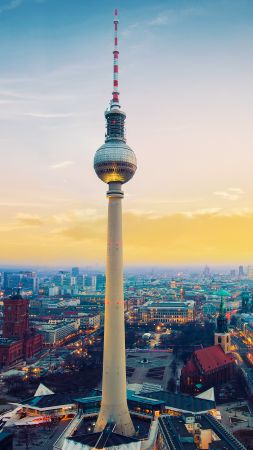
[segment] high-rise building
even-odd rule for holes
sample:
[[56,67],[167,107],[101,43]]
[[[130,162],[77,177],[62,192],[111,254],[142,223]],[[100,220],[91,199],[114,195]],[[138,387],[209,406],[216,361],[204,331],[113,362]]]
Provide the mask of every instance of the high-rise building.
[[243,278],[244,276],[244,269],[242,265],[240,265],[239,268],[238,272],[239,278]]
[[210,277],[210,268],[207,266],[206,265],[203,271],[203,275],[207,278]]
[[87,275],[84,278],[84,288],[87,290],[95,291],[96,289],[96,278],[95,276]]
[[236,270],[235,269],[231,269],[230,272],[230,276],[232,279],[236,278]]
[[94,168],[99,178],[108,185],[107,197],[109,202],[108,207],[107,256],[106,271],[105,312],[104,329],[104,346],[102,392],[102,400],[99,414],[95,429],[98,432],[103,431],[107,424],[114,423],[116,433],[126,436],[132,436],[135,431],[129,412],[127,404],[126,389],[125,333],[124,318],[123,273],[122,248],[122,202],[123,196],[122,185],[130,180],[136,171],[137,165],[134,152],[126,143],[124,122],[127,115],[121,110],[119,100],[118,77],[118,61],[119,57],[118,42],[118,13],[115,9],[114,26],[114,48],[113,93],[109,108],[105,112],[106,124],[106,132],[105,143],[97,150],[94,160]]
[[15,289],[20,288],[24,291],[28,291],[37,292],[38,288],[38,278],[36,273],[34,272],[17,272],[19,273],[11,272],[5,272],[4,275],[4,283],[3,287],[6,292],[11,292]]
[[79,274],[79,268],[77,267],[73,267],[71,273],[72,273],[72,277],[77,277]]
[[105,288],[106,278],[104,274],[98,274],[96,277],[96,291],[104,291]]
[[4,287],[3,286],[4,277],[2,272],[0,272],[0,288]]
[[253,266],[251,265],[250,264],[247,268],[247,278],[249,279],[253,279]]

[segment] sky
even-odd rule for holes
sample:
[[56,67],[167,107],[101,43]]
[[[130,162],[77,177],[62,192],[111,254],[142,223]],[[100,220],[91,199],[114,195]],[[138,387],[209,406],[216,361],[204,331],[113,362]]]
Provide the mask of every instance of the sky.
[[232,263],[253,264],[253,185],[252,178],[253,156],[253,91],[252,87],[253,73],[253,0],[0,0],[0,214],[0,264],[101,264],[105,261],[107,209],[106,187],[96,176],[93,169],[93,159],[96,149],[103,144],[105,128],[104,112],[111,98],[112,78],[113,13],[115,7],[119,8],[120,98],[122,107],[127,114],[126,124],[127,142],[136,153],[138,168],[134,178],[124,186],[124,258],[126,264],[209,264]]

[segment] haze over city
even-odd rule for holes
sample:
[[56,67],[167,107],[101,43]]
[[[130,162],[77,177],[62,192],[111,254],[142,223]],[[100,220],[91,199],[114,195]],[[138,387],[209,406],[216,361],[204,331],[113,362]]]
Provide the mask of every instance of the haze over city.
[[[121,45],[120,89],[122,107],[127,113],[127,142],[136,150],[138,169],[134,178],[125,190],[124,215],[124,254],[126,264],[207,264],[251,263],[253,247],[252,232],[253,220],[251,163],[252,159],[252,87],[253,63],[251,59],[253,30],[252,25],[253,5],[250,0],[210,1],[125,1],[119,0],[117,4],[122,20],[119,34]],[[108,26],[115,3],[111,1],[23,0],[3,0],[0,6],[1,63],[0,118],[1,173],[0,186],[1,197],[0,260],[2,264],[70,264],[103,263],[105,258],[106,226],[106,203],[103,187],[96,177],[92,168],[94,152],[103,141],[104,119],[103,114],[111,94],[111,30]]]

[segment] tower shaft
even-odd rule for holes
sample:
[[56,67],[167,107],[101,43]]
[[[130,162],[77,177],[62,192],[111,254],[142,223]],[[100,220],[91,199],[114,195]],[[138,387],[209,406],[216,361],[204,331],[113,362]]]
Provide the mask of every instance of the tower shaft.
[[123,285],[122,235],[122,204],[123,193],[121,189],[121,184],[113,182],[109,184],[109,190],[107,194],[109,200],[108,209],[107,256],[106,281],[105,306],[104,335],[103,379],[102,384],[102,400],[101,407],[95,429],[95,431],[102,431],[108,422],[113,422],[116,424],[116,432],[125,436],[132,436],[135,432],[128,409],[126,394],[126,371],[125,348],[124,304]]

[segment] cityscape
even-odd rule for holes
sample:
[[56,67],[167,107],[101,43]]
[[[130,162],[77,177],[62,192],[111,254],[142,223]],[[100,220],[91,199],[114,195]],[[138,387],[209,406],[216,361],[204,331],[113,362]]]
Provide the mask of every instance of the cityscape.
[[[251,85],[252,62],[248,62],[247,46],[252,39],[252,6],[249,0],[225,2],[170,1],[162,0],[127,4],[97,1],[93,5],[77,0],[75,8],[67,1],[31,0],[3,0],[0,11],[3,36],[9,37],[6,67],[0,77],[0,101],[5,151],[3,155],[0,242],[0,450],[192,450],[201,449],[238,450],[253,449],[253,265],[251,191],[247,151],[252,143],[251,125],[247,129],[248,104],[238,103],[237,127],[233,127],[234,117],[227,99],[233,89],[235,103]],[[186,126],[178,123],[178,107],[193,110]],[[6,172],[5,167],[18,149],[18,136],[22,155]],[[84,175],[80,171],[81,140],[86,148]],[[190,86],[196,86],[195,97],[185,95]],[[218,148],[208,148],[212,136],[219,143]],[[103,114],[104,107],[105,132],[97,117]],[[73,104],[85,101],[84,109],[78,111]],[[208,63],[217,56],[217,71]],[[220,111],[211,101],[219,95]],[[85,63],[78,63],[83,44]],[[225,149],[231,139],[229,162]],[[212,91],[214,78],[221,87]],[[186,73],[185,91],[179,92]],[[211,105],[200,111],[203,100]],[[203,117],[198,130],[194,121]],[[167,155],[159,153],[164,144]],[[230,78],[230,65],[236,73]],[[176,96],[170,86],[173,79]],[[206,145],[202,160],[202,142]],[[77,144],[78,151],[68,149]]]

